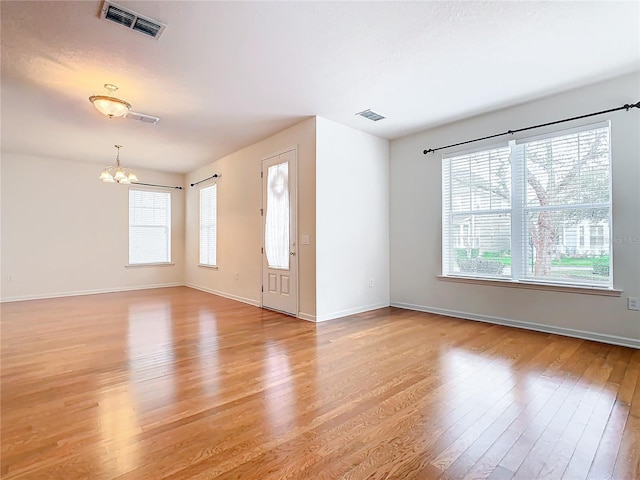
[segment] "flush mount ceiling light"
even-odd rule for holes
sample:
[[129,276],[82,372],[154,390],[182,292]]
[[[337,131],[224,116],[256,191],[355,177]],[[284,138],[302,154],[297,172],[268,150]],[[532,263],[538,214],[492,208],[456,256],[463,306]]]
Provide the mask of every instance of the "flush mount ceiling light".
[[121,166],[119,156],[119,151],[122,146],[120,145],[114,145],[117,149],[116,167],[108,165],[99,177],[104,183],[111,183],[130,184],[134,182],[138,182],[138,178],[132,170]]
[[118,88],[117,86],[110,84],[105,84],[104,86],[108,93],[107,95],[98,95],[90,96],[89,99],[97,110],[103,114],[111,118],[116,117],[122,117],[126,115],[131,108],[131,105],[127,102],[118,98],[114,97],[114,95]]

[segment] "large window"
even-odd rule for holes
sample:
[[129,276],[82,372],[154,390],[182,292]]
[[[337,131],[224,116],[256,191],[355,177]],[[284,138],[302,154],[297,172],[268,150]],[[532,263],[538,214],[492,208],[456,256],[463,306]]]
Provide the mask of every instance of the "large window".
[[171,259],[171,193],[130,189],[129,194],[129,264],[136,265],[142,264],[169,263]]
[[209,266],[216,266],[217,258],[217,184],[200,190],[200,235],[199,264]]
[[581,285],[612,286],[610,224],[611,201],[609,124],[604,124],[513,142],[505,146],[443,157],[443,274],[488,278],[502,278],[519,281]]

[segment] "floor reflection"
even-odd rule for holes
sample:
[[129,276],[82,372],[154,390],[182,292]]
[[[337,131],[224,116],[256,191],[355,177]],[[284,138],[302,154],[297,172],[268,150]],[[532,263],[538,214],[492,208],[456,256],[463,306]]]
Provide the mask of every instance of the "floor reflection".
[[100,391],[98,397],[98,421],[103,447],[103,467],[112,474],[116,471],[120,474],[124,474],[137,466],[139,461],[139,446],[136,436],[141,430],[131,397],[126,386],[116,388],[105,388]]
[[127,351],[128,357],[129,377],[135,397],[140,405],[144,408],[151,408],[165,404],[172,403],[175,399],[175,353],[172,326],[172,314],[170,304],[164,300],[151,303],[134,304],[129,307],[128,330],[128,344]]
[[200,383],[204,392],[208,394],[217,394],[220,390],[220,385],[218,329],[215,314],[209,309],[201,308],[198,313],[198,358],[201,375]]
[[268,341],[265,346],[263,377],[265,388],[265,413],[269,421],[267,423],[271,430],[270,434],[277,435],[283,433],[290,428],[294,417],[294,409],[295,399],[293,393],[294,381],[291,377],[291,366],[287,351],[278,342]]

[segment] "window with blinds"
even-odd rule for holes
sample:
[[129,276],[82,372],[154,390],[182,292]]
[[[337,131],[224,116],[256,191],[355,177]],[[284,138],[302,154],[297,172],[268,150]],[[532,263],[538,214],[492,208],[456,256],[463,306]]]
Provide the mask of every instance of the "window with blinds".
[[216,266],[217,258],[217,185],[215,184],[209,187],[200,189],[200,235],[199,264],[209,266]]
[[130,189],[129,194],[129,264],[133,265],[161,263],[169,263],[171,259],[171,193]]
[[445,274],[459,274],[477,276],[503,277],[510,272],[500,260],[511,250],[511,175],[509,160],[510,150],[508,146],[498,148],[470,153],[445,159],[443,163],[443,244],[444,270]]
[[612,287],[611,240],[611,183],[610,126],[606,123],[513,142],[508,145],[469,153],[459,154],[443,158],[443,274],[490,278],[505,278],[517,281]]

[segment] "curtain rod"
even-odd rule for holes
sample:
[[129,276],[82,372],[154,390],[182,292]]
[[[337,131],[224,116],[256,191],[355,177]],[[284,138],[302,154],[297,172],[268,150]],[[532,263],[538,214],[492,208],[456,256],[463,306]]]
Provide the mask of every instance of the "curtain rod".
[[174,189],[183,189],[183,187],[181,186],[171,186],[163,185],[151,184],[139,182],[131,182],[132,184],[137,185],[149,186],[156,187]]
[[505,132],[496,134],[461,142],[440,147],[432,149],[426,149],[422,151],[424,155],[448,148],[467,144],[488,139],[538,128],[590,117],[622,110],[628,111],[633,108],[640,108],[640,101],[634,104],[626,104],[622,106],[610,109],[583,115],[541,124],[535,125],[514,130],[509,130]]
[[190,184],[191,186],[192,187],[199,184],[204,182],[213,178],[218,178],[221,176],[217,174],[213,174],[213,175],[205,179]]

